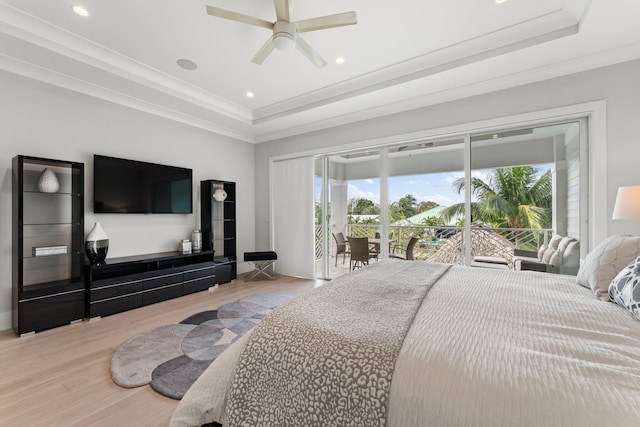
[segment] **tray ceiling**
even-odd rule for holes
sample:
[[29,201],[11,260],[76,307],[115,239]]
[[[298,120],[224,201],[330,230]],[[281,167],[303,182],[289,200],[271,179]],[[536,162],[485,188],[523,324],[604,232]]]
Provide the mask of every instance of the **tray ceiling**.
[[[292,21],[354,10],[359,24],[307,33],[303,36],[329,64],[319,70],[296,50],[289,52],[274,51],[261,66],[249,61],[270,35],[270,30],[209,16],[205,9],[207,4],[272,21],[276,18],[271,0],[107,1],[0,0],[0,69],[138,109],[248,142],[261,142],[317,130],[629,60],[640,58],[640,2],[633,0],[508,0],[500,4],[493,0],[466,0],[446,1],[398,0],[391,3],[377,0],[290,1]],[[185,70],[175,62],[183,58],[197,63],[197,70]],[[90,16],[80,17],[70,9],[76,3],[87,8]],[[341,66],[334,62],[339,55],[346,60]]]

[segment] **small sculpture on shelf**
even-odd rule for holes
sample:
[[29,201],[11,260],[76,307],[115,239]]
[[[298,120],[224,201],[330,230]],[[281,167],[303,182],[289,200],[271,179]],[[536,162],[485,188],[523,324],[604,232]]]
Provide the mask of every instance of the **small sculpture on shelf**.
[[107,234],[102,228],[99,222],[95,222],[94,226],[87,236],[86,242],[85,244],[87,257],[92,265],[99,265],[104,264],[107,254],[109,246],[109,240]]
[[40,192],[47,193],[55,193],[59,191],[60,185],[57,177],[53,171],[49,168],[45,168],[43,172],[40,175],[37,182],[37,187]]
[[227,199],[227,194],[225,190],[221,188],[217,188],[219,189],[216,189],[213,195],[213,198],[217,201],[221,202]]

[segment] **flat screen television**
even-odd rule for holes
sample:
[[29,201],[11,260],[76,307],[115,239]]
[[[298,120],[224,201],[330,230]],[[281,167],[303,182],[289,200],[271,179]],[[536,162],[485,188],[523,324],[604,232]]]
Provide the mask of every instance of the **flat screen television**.
[[187,214],[192,213],[192,169],[183,168],[98,155],[94,155],[94,213],[163,214]]

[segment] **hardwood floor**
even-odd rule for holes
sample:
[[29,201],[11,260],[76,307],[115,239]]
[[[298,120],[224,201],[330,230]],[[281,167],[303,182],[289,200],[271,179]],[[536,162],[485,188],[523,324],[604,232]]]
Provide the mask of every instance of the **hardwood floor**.
[[82,322],[19,338],[11,330],[0,332],[0,426],[167,426],[178,401],[164,397],[147,386],[130,389],[121,388],[111,381],[109,370],[111,356],[122,343],[134,335],[161,325],[177,323],[192,314],[202,311],[216,309],[221,305],[238,300],[252,294],[273,293],[299,294],[323,283],[312,280],[279,277],[272,281],[245,282],[241,279],[219,286],[217,290],[194,294],[88,322]]

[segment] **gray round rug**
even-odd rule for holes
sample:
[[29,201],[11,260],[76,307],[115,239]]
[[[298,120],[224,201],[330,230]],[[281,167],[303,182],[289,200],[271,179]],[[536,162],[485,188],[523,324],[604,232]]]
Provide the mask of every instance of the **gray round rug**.
[[206,311],[195,314],[177,324],[161,326],[132,337],[117,349],[111,360],[110,373],[114,382],[120,386],[130,388],[150,384],[153,389],[161,394],[174,399],[181,399],[189,388],[212,362],[219,355],[232,343],[251,329],[267,314],[293,297],[289,295],[273,294],[252,295],[235,302],[221,306],[218,310]]

